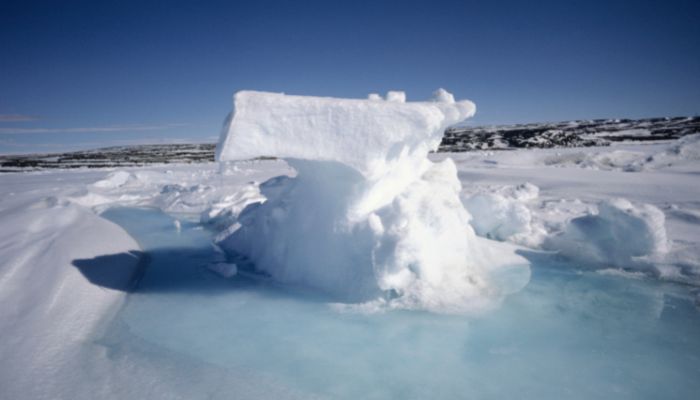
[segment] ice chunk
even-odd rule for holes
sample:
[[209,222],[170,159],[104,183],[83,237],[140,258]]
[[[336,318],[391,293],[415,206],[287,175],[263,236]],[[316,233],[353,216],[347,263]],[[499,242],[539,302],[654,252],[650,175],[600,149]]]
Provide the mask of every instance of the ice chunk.
[[586,215],[571,220],[564,233],[549,240],[546,246],[560,251],[565,256],[587,264],[610,265],[624,267],[640,265],[651,258],[661,256],[669,250],[665,227],[665,215],[657,207],[647,204],[633,204],[625,199],[613,199],[601,202],[598,206],[598,213]]
[[208,269],[225,278],[230,278],[236,275],[238,270],[235,263],[218,262],[214,262],[207,265]]
[[116,171],[111,173],[104,179],[98,181],[93,184],[94,187],[103,188],[117,188],[123,186],[129,182],[135,179],[134,175],[126,171]]
[[389,91],[386,96],[386,100],[392,102],[405,103],[406,101],[406,96],[405,92],[401,91]]
[[433,100],[439,102],[450,103],[454,103],[455,101],[454,96],[450,93],[445,90],[445,89],[439,88],[441,89],[436,90],[433,95]]
[[473,217],[471,223],[477,233],[481,236],[503,241],[519,234],[525,234],[530,233],[532,217],[530,211],[524,204],[497,194],[477,194],[466,199],[465,205]]
[[386,307],[418,308],[444,312],[461,312],[483,310],[526,283],[530,275],[525,260],[514,254],[514,247],[478,238],[469,224],[470,217],[460,201],[461,186],[454,163],[449,158],[437,164],[429,161],[426,155],[439,144],[445,127],[474,114],[474,104],[468,101],[456,101],[446,92],[440,94],[438,101],[403,103],[403,95],[388,93],[387,101],[320,98],[253,92],[240,92],[235,95],[234,112],[225,128],[217,151],[219,160],[233,160],[264,155],[284,158],[298,172],[295,178],[275,178],[261,185],[260,190],[266,201],[247,207],[238,217],[235,231],[220,243],[225,250],[248,256],[258,268],[280,281],[318,288],[340,301],[380,304]]
[[447,102],[414,102],[380,101],[361,99],[345,99],[299,96],[249,91],[240,91],[234,97],[234,112],[222,132],[217,148],[217,160],[222,161],[249,159],[261,156],[315,160],[336,161],[354,169],[367,178],[372,179],[389,172],[393,164],[406,157],[415,156],[423,159],[428,152],[437,149],[445,128],[474,114],[475,106],[471,101]]
[[539,188],[529,182],[514,186],[490,187],[470,193],[463,194],[463,202],[472,217],[470,222],[478,235],[484,237],[501,241],[507,241],[533,247],[537,246],[542,239],[544,233],[541,227],[534,223],[532,214],[526,203],[537,199],[539,194]]

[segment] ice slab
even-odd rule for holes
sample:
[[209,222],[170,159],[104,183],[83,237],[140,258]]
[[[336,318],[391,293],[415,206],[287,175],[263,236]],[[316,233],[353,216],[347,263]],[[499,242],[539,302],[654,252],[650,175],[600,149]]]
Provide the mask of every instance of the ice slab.
[[424,157],[430,150],[436,150],[446,127],[472,116],[476,110],[473,102],[466,100],[456,102],[445,90],[437,90],[434,100],[422,102],[405,102],[405,93],[395,91],[389,92],[386,102],[375,96],[370,99],[344,99],[324,97],[296,96],[282,94],[251,91],[240,91],[234,95],[234,110],[223,128],[215,156],[218,161],[242,160],[263,156],[334,161],[350,166],[368,178],[377,176],[388,168],[387,164],[407,153],[418,153]]

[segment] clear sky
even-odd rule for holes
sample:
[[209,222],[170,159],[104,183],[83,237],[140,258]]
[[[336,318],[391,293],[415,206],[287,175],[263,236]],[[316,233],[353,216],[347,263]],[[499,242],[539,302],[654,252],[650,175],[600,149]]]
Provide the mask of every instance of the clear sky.
[[214,141],[236,90],[251,89],[310,95],[358,97],[394,89],[405,90],[409,100],[427,99],[435,88],[443,87],[478,104],[474,125],[595,118],[697,115],[700,111],[700,1],[440,1],[436,0],[414,1],[201,1],[18,1],[0,0],[0,153],[23,153],[141,142]]

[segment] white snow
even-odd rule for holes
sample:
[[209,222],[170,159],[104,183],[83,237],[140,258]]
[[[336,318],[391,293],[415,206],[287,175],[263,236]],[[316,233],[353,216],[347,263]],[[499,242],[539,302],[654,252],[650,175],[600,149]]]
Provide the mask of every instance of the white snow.
[[96,182],[93,185],[98,188],[115,188],[120,187],[135,179],[134,175],[128,172],[122,170],[111,173],[106,178]]
[[[86,346],[99,331],[103,322],[109,321],[124,300],[123,293],[137,273],[139,246],[122,228],[97,216],[89,210],[56,197],[34,198],[29,192],[13,196],[4,196],[0,213],[0,301],[3,305],[0,309],[0,358],[3,366],[0,371],[0,397],[11,399],[36,398],[66,398],[77,397],[78,387],[85,387],[82,361]],[[110,289],[95,284],[90,281],[99,276],[104,284],[116,288]]]
[[635,266],[640,263],[648,263],[654,257],[661,257],[669,250],[665,227],[665,215],[657,207],[647,204],[633,204],[625,199],[618,198],[603,201],[598,206],[598,212],[572,219],[562,234],[550,238],[544,247],[558,250],[564,255],[584,264],[594,264],[627,267]]
[[[483,152],[452,154],[459,167],[462,181],[468,180],[474,183],[463,190],[462,197],[468,209],[476,216],[472,221],[478,234],[539,249],[551,250],[576,263],[599,267],[616,266],[644,271],[665,280],[694,284],[700,283],[700,262],[698,222],[696,215],[698,188],[695,175],[698,167],[692,151],[696,138],[692,135],[674,142],[650,144],[626,144],[599,148],[575,149],[527,150],[508,152]],[[581,163],[550,163],[552,159],[619,160],[619,154],[637,154],[632,163],[619,162],[620,168],[590,167],[581,168]],[[530,182],[540,188],[538,197],[519,200],[509,194],[525,182]],[[479,204],[492,210],[486,213],[470,209],[472,199],[480,199]],[[606,227],[601,230],[576,226],[587,221]],[[614,242],[606,245],[603,237],[616,238]],[[628,200],[630,206],[619,206]],[[517,230],[524,234],[508,234]]]
[[395,92],[389,92],[387,101],[325,98],[247,91],[241,91],[234,95],[234,110],[224,127],[217,148],[217,161],[243,160],[263,156],[312,160],[335,161],[351,167],[368,179],[376,180],[395,170],[393,164],[404,163],[411,159],[423,159],[429,151],[437,149],[445,128],[475,114],[475,105],[469,101],[445,101],[446,95],[438,94],[439,101],[417,102],[403,102],[406,96]]
[[614,146],[608,151],[594,151],[575,149],[557,151],[543,159],[544,164],[551,166],[576,166],[584,168],[607,170],[619,170],[629,172],[636,172],[646,170],[656,170],[674,167],[692,166],[700,159],[700,134],[685,136],[669,145],[660,145],[656,144],[646,146],[634,145],[625,147],[620,145]]
[[541,242],[543,234],[542,228],[537,226],[527,205],[537,201],[540,189],[529,183],[525,183],[515,186],[493,187],[481,188],[475,187],[463,189],[462,198],[465,206],[472,217],[470,222],[478,235],[501,241],[507,241],[530,246],[536,246]]

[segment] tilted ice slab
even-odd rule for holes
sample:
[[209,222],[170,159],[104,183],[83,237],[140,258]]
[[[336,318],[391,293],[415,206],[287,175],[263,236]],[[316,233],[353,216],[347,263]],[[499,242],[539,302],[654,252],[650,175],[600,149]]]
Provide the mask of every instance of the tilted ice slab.
[[452,95],[440,88],[432,101],[406,103],[404,92],[390,92],[385,100],[373,94],[367,100],[309,97],[246,91],[234,95],[234,110],[227,118],[217,150],[218,161],[242,160],[260,156],[282,157],[297,170],[297,176],[273,178],[259,186],[267,201],[251,205],[241,213],[232,233],[220,243],[225,250],[248,256],[258,269],[281,281],[319,289],[344,302],[363,303],[362,308],[387,307],[416,308],[447,312],[480,310],[494,304],[506,294],[518,289],[528,281],[529,270],[511,246],[477,237],[469,224],[470,216],[459,199],[461,187],[454,163],[449,159],[434,164],[426,156],[438,146],[446,127],[473,115],[476,106],[470,101],[455,101]]
[[392,168],[392,163],[408,154],[424,155],[438,147],[446,127],[472,116],[476,106],[470,101],[455,102],[453,97],[443,90],[438,90],[434,101],[406,103],[404,92],[388,92],[389,101],[384,101],[374,95],[371,100],[300,96],[250,91],[242,91],[235,94],[233,117],[224,128],[216,152],[217,160],[223,161],[248,159],[260,156],[314,160],[336,161],[353,168],[369,179],[382,175]]

